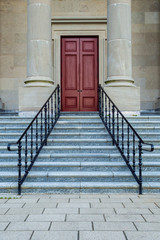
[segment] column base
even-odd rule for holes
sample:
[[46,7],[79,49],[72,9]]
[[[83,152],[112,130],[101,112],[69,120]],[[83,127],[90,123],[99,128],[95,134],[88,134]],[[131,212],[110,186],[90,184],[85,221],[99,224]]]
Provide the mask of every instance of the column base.
[[129,87],[131,86],[125,87],[116,87],[118,88],[108,86],[107,84],[104,88],[106,92],[118,108],[122,111],[135,112],[133,111],[139,112],[140,110],[140,88],[135,86]]
[[25,86],[28,87],[48,87],[53,86],[54,83],[52,79],[48,77],[37,76],[35,77],[28,77],[25,81]]
[[115,77],[111,77],[107,78],[106,85],[112,87],[119,87],[117,86],[123,87],[121,86],[125,87],[129,87],[128,86],[132,87],[136,86],[134,85],[134,81],[133,78],[126,77],[124,76],[120,77],[114,76]]
[[48,98],[53,91],[54,91],[55,87],[55,86],[51,87],[20,87],[19,90],[19,112],[38,112],[42,106]]

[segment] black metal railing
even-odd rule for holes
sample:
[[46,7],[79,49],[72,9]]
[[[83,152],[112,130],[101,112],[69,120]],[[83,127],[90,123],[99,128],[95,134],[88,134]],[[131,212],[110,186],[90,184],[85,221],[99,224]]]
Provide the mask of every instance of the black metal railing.
[[[151,144],[144,142],[137,132],[133,127],[128,121],[122,113],[113,102],[101,86],[100,84],[99,87],[99,114],[102,120],[112,139],[112,144],[117,146],[117,147],[133,176],[139,185],[139,194],[142,194],[142,155],[143,151],[147,151],[151,152],[155,149],[154,148],[153,144]],[[149,146],[149,148],[144,148],[144,146]]]
[[[57,86],[53,92],[45,103],[28,126],[23,133],[17,142],[13,143],[9,143],[7,149],[10,151],[17,151],[18,149],[18,193],[20,196],[21,192],[21,186],[24,182],[30,171],[40,152],[44,145],[47,145],[47,139],[50,134],[60,115],[60,88],[58,84]],[[11,145],[16,145],[16,147],[12,149],[11,150]]]

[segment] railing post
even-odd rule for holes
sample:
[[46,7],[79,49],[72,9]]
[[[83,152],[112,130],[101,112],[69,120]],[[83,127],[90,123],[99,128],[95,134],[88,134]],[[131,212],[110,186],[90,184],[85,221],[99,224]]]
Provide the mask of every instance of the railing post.
[[59,85],[57,86],[58,90],[58,118],[60,115],[60,86]]
[[57,94],[55,90],[55,98],[54,99],[55,103],[54,101],[55,109],[55,122],[57,118],[57,103],[56,99],[58,98],[56,96]]
[[114,146],[115,132],[115,127],[114,129],[115,125],[115,108],[113,104],[112,107],[112,135],[113,133],[112,143]]
[[18,147],[18,195],[21,195],[21,171],[22,161],[21,154],[22,144],[20,140]]
[[45,104],[45,145],[47,145],[47,104]]
[[142,194],[142,144],[140,140],[139,143],[139,194]]
[[101,85],[99,85],[99,114],[101,118]]

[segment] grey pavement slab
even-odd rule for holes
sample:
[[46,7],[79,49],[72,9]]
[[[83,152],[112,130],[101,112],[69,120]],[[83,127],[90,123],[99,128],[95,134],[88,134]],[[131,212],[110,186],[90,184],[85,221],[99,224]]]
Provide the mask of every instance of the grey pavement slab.
[[160,215],[143,215],[143,216],[147,222],[159,222],[160,224]]
[[136,203],[125,203],[124,201],[124,206],[127,208],[159,208],[153,203],[145,203],[147,202],[143,203],[145,202],[139,203],[140,202]]
[[43,211],[43,215],[48,214],[46,215],[53,214],[78,214],[79,209],[77,208],[45,208],[44,213]]
[[27,217],[27,222],[44,222],[63,221],[65,220],[65,214],[61,215],[63,214],[58,214],[60,215],[29,215],[28,219]]
[[96,230],[99,231],[108,231],[106,230],[113,231],[120,231],[131,230],[135,230],[136,232],[136,229],[132,222],[127,223],[129,222],[93,222],[95,232]]
[[94,199],[90,198],[86,198],[82,199],[70,199],[70,203],[94,203],[92,202],[96,203],[100,203],[100,199],[98,198],[92,198]]
[[101,194],[80,194],[80,199],[88,199],[86,198],[92,199],[101,198],[102,196],[106,198],[109,198],[109,195],[104,193],[103,195]]
[[0,209],[5,207],[6,208],[17,208],[15,209],[19,208],[22,208],[24,204],[25,203],[17,203],[13,204],[7,203],[3,203],[5,204],[0,204]]
[[91,222],[60,222],[62,223],[57,222],[53,222],[51,226],[50,230],[57,230],[66,231],[77,230],[75,231],[82,230],[92,230],[92,226]]
[[14,231],[12,230],[20,231],[18,230],[22,231],[35,230],[33,231],[37,230],[41,231],[48,230],[50,225],[50,222],[11,222],[7,229],[7,231],[11,231],[9,230]]
[[65,198],[69,199],[70,198],[74,199],[77,198],[75,199],[80,198],[80,195],[78,194],[73,194],[75,193],[71,194],[51,194],[50,196],[51,200],[53,198],[54,199],[58,198],[59,199],[63,199],[61,198],[65,199]]
[[6,213],[9,209],[10,208],[6,208],[4,205],[4,208],[0,208],[0,215],[2,215]]
[[123,208],[123,207],[122,203],[91,203],[91,208]]
[[9,211],[5,214],[10,215],[17,214],[15,215],[19,214],[17,215],[32,214],[42,214],[42,213],[44,210],[44,208],[19,208],[21,209],[11,208],[13,209],[9,209]]
[[100,199],[102,203],[121,203],[126,202],[131,203],[132,202],[130,198],[125,198],[123,199],[119,198],[121,199],[117,198],[103,198],[103,195]]
[[78,232],[76,231],[40,231],[42,232],[38,231],[35,231],[32,237],[32,240],[78,240]]
[[150,223],[146,222],[144,223],[135,222],[135,224],[138,230],[141,231],[160,231],[160,222],[158,223]]
[[8,201],[8,199],[0,199],[0,203],[4,203]]
[[80,214],[96,214],[94,215],[98,214],[96,215],[101,214],[112,214],[112,215],[116,214],[113,208],[80,208]]
[[104,220],[104,219],[103,215],[92,215],[94,214],[90,215],[83,215],[77,214],[79,215],[73,214],[75,215],[71,214],[73,215],[68,214],[66,220],[67,221],[71,221],[71,222],[75,221],[76,223],[76,221],[81,222],[85,221],[88,222],[94,221],[103,222]]
[[125,231],[126,237],[127,235],[127,240],[140,240],[138,239],[145,240],[159,240],[160,238],[160,231],[158,232],[156,232],[152,231],[154,232],[143,231],[139,231],[135,232],[134,230],[134,232],[130,231]]
[[152,213],[156,215],[158,215],[156,214],[160,215],[160,208],[149,208]]
[[106,215],[105,213],[105,218],[107,222],[143,222],[145,221],[143,217],[140,215]]
[[0,222],[12,222],[16,221],[17,223],[17,221],[22,222],[27,218],[27,214],[25,215],[0,215]]
[[46,204],[50,203],[48,204],[55,203],[68,203],[69,202],[69,198],[51,198],[47,199],[43,198],[40,198],[38,202],[39,203],[48,203]]
[[32,231],[0,231],[0,239],[3,240],[29,240],[32,234]]
[[9,223],[10,222],[0,222],[0,230],[5,230],[5,229]]
[[115,208],[116,213],[119,214],[130,215],[134,215],[139,214],[137,215],[142,214],[147,214],[151,215],[153,213],[147,208],[136,208],[138,209],[133,208],[129,209],[130,208]]
[[90,207],[89,203],[58,203],[58,206],[56,207],[61,208],[89,208]]
[[26,203],[24,206],[24,210],[26,208],[47,208],[45,207],[50,208],[56,208],[57,204],[57,203],[52,202],[54,203],[47,203],[49,202],[43,203],[38,203],[40,202],[36,203],[32,203],[34,204],[30,203]]
[[126,240],[125,236],[124,236],[123,232],[119,231],[115,232],[111,231],[93,231],[95,232],[91,231],[80,231],[80,236],[79,240],[117,240],[115,239],[122,240]]
[[28,203],[38,203],[36,202],[40,199],[38,198],[25,199],[21,198],[23,199],[10,199],[7,201],[7,205],[9,202],[9,204],[13,204],[18,203],[18,204],[23,203],[21,204]]
[[115,198],[121,199],[132,198],[140,198],[138,197],[140,196],[135,193],[126,193],[122,194],[118,193],[111,193],[113,194],[109,194],[109,198],[113,199],[112,198],[114,199]]

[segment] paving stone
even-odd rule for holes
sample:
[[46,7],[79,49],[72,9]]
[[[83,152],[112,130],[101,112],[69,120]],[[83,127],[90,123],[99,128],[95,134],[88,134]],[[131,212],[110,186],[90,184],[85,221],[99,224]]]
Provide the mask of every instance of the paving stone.
[[46,215],[53,214],[78,214],[78,208],[46,208],[43,213],[43,215],[48,214]]
[[124,236],[123,232],[117,231],[118,232],[108,231],[80,231],[80,236],[79,240],[117,240],[115,239],[122,240],[126,240],[125,236]]
[[33,208],[47,208],[45,207],[50,208],[56,208],[57,204],[58,203],[47,203],[49,202],[43,203],[38,203],[40,202],[36,203],[32,203],[34,204],[30,203],[26,203],[23,208],[25,209],[26,208],[30,208],[28,207]]
[[34,199],[39,200],[37,199],[44,198],[48,199],[52,196],[45,194],[23,194],[21,198],[22,199]]
[[115,198],[105,198],[101,197],[100,199],[102,203],[121,203],[126,202],[131,203],[131,200],[128,198],[123,199],[119,198],[121,199]]
[[123,199],[130,198],[139,198],[139,194],[138,196],[135,192],[135,194],[133,193],[125,193],[123,194],[118,193],[114,194],[109,194],[109,198],[113,199],[111,198],[115,199],[114,198],[122,199],[125,198]]
[[10,209],[8,208],[3,207],[5,208],[0,208],[0,215],[3,215]]
[[99,231],[107,231],[105,230],[114,231],[120,231],[131,230],[135,230],[136,232],[136,229],[134,225],[132,224],[134,223],[128,222],[130,223],[126,222],[93,222],[95,232],[96,230]]
[[29,199],[10,199],[6,202],[8,203],[11,204],[20,203],[18,204],[23,203],[21,204],[28,203],[38,203],[36,202],[40,199],[36,198],[33,198]]
[[4,203],[8,201],[8,199],[0,199],[0,203]]
[[138,230],[141,231],[160,231],[160,222],[158,223],[147,223],[149,222],[142,223],[136,222],[135,224]]
[[140,208],[136,209],[132,208],[131,209],[127,208],[115,208],[116,213],[119,214],[130,215],[134,215],[139,214],[137,215],[142,214],[147,214],[151,215],[152,214],[150,210],[146,208]]
[[89,203],[59,203],[57,207],[58,208],[89,208],[90,207]]
[[81,222],[84,221],[89,222],[94,221],[103,222],[104,220],[104,219],[103,215],[77,215],[73,214],[75,215],[67,215],[66,221],[72,221],[70,222],[75,221]]
[[0,215],[0,222],[12,222],[17,221],[15,222],[19,221],[22,222],[23,221],[27,218],[27,214],[25,215]]
[[158,215],[156,214],[160,215],[160,208],[149,208],[152,213],[156,215]]
[[11,222],[7,229],[7,231],[11,231],[9,230],[13,231],[14,230],[19,231],[19,230],[21,231],[36,230],[42,231],[47,230],[49,229],[50,223],[48,222]]
[[48,221],[46,222],[55,221],[64,221],[65,219],[65,214],[61,215],[63,214],[57,215],[46,215],[42,214],[44,215],[29,215],[28,219],[27,217],[27,222],[32,222],[30,221],[35,222],[44,222]]
[[92,198],[94,199],[88,198],[84,198],[86,199],[70,199],[70,203],[91,203],[95,202],[96,203],[100,203],[100,199],[98,198]]
[[74,230],[78,231],[79,230],[92,230],[92,226],[91,222],[60,222],[62,223],[57,222],[53,222],[51,226],[51,229],[49,230],[59,230],[63,231],[61,230],[65,231],[63,230],[69,231]]
[[9,223],[10,222],[7,222],[3,223],[5,222],[0,222],[0,228],[1,232],[2,230],[6,230],[5,229]]
[[40,231],[42,232],[38,231],[35,231],[32,237],[32,240],[41,240],[39,239],[48,240],[78,240],[78,233],[75,231]]
[[70,198],[74,199],[77,198],[75,199],[80,198],[79,194],[73,194],[75,193],[71,194],[51,194],[50,196],[51,200],[52,198],[55,199],[57,198],[62,199],[62,198],[65,199],[65,198],[69,199]]
[[80,208],[80,214],[113,214],[114,216],[115,212],[114,209],[110,208]]
[[38,203],[38,204],[43,203],[48,203],[46,204],[50,203],[48,204],[55,203],[68,203],[69,202],[69,198],[61,198],[63,199],[57,198],[53,198],[47,199],[43,198],[39,200]]
[[[92,199],[101,198],[102,196],[102,194],[80,194],[80,199],[88,199],[86,198]],[[109,195],[104,193],[103,192],[103,196],[106,198],[109,198]]]
[[124,206],[127,208],[159,208],[153,203],[125,203],[124,201]]
[[146,240],[159,240],[160,238],[160,231],[158,232],[154,232],[142,231],[138,232],[140,231],[137,232],[133,231],[135,232],[129,231],[125,231],[125,233],[127,237],[128,240],[139,240],[137,239]]
[[29,240],[32,234],[32,231],[0,231],[0,239],[3,240],[12,240],[10,239],[15,240],[23,240],[21,239],[25,240]]
[[0,204],[0,208],[14,208],[19,209],[17,208],[22,208],[24,204],[22,203],[8,204],[10,203],[3,203],[5,204]]
[[147,222],[160,222],[160,215],[143,215]]
[[131,199],[133,203],[138,203],[136,202],[141,203],[160,203],[160,198],[156,197],[158,198],[154,197],[153,198],[151,197],[147,198],[140,198],[134,199],[136,198],[131,198]]
[[123,208],[123,207],[122,203],[91,203],[91,208]]
[[11,208],[13,209],[9,209],[9,211],[5,214],[9,215],[16,214],[14,215],[18,215],[33,214],[42,214],[42,213],[44,209],[45,208],[21,208],[17,209],[15,208]]
[[120,222],[118,221],[123,222],[143,222],[145,221],[141,215],[106,215],[105,213],[105,218],[108,223],[108,221],[111,222],[115,222],[113,221]]

